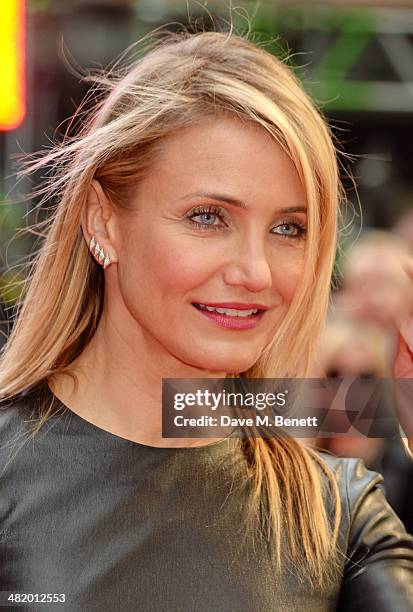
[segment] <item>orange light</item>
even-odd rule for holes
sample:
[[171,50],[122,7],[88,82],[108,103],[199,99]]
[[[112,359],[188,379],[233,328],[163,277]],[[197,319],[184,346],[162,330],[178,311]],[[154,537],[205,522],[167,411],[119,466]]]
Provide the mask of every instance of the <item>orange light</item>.
[[0,96],[0,130],[11,130],[16,128],[22,123],[26,113],[25,90],[25,0],[1,0],[0,5],[0,65],[1,69],[0,78],[1,87]]

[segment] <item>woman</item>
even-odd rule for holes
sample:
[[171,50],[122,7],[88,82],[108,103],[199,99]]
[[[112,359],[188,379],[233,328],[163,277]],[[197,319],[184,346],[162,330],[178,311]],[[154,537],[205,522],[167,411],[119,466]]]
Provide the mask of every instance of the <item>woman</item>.
[[[44,202],[56,197],[58,202],[34,267],[26,296],[1,363],[2,439],[19,441],[2,449],[2,532],[1,590],[65,595],[66,603],[42,604],[70,610],[297,610],[358,610],[367,602],[384,610],[412,610],[413,543],[383,497],[379,474],[368,472],[360,461],[335,459],[311,449],[293,438],[189,440],[163,439],[161,433],[161,378],[280,377],[306,375],[326,310],[336,242],[339,190],[335,152],[329,130],[286,65],[247,40],[229,33],[166,35],[121,78],[108,81],[110,93],[99,102],[79,139],[67,142],[31,167],[33,171],[52,161],[57,169],[51,183],[43,188]],[[25,430],[32,419],[38,431],[28,445]]]

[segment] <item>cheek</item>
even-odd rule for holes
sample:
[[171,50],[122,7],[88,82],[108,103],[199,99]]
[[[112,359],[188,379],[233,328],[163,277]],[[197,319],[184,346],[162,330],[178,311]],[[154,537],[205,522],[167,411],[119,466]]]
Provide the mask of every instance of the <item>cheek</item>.
[[302,257],[292,257],[290,261],[285,260],[278,263],[274,270],[273,277],[273,289],[275,293],[279,295],[283,302],[290,304],[294,296],[302,276],[304,262]]
[[206,256],[202,251],[195,249],[193,244],[186,245],[182,237],[179,241],[171,240],[158,240],[153,242],[156,246],[149,247],[146,252],[144,275],[149,284],[153,286],[153,291],[160,291],[169,297],[173,294],[179,294],[183,296],[206,281],[214,271],[214,259]]

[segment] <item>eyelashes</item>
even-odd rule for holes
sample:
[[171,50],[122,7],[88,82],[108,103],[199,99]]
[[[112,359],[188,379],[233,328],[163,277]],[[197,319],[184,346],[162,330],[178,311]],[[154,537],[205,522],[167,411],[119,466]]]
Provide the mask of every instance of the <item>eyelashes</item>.
[[225,229],[226,226],[222,225],[217,225],[210,223],[204,223],[196,221],[192,218],[199,216],[200,217],[216,217],[223,221],[225,217],[223,210],[215,206],[212,205],[208,206],[200,206],[194,209],[187,217],[187,218],[195,227],[201,231],[207,231],[211,229],[216,230],[220,230]]
[[[199,206],[192,210],[186,217],[190,224],[199,231],[224,231],[228,228],[224,223],[216,224],[214,220],[218,219],[222,222],[225,221],[226,215],[224,209],[211,205]],[[285,218],[272,229],[284,228],[288,230],[285,233],[273,232],[272,233],[282,238],[301,240],[306,237],[307,230],[306,226],[293,219]],[[197,217],[204,217],[204,222],[193,220]]]
[[288,232],[284,233],[272,232],[279,236],[284,238],[299,239],[304,239],[306,235],[307,231],[306,226],[294,221],[285,220],[278,225],[273,229],[280,228],[293,228],[295,233],[293,234],[287,230]]

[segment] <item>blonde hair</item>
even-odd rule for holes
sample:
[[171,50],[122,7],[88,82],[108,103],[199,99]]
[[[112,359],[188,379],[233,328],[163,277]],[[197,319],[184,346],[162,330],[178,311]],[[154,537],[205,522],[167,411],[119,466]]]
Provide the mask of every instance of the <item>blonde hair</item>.
[[[48,219],[40,224],[45,235],[44,242],[34,257],[20,303],[19,314],[3,354],[0,372],[0,398],[9,398],[57,373],[63,373],[90,341],[98,325],[104,294],[104,274],[102,268],[91,258],[80,227],[80,217],[92,179],[97,179],[115,206],[122,208],[155,158],[157,147],[165,136],[195,123],[207,114],[227,113],[231,116],[260,125],[272,135],[290,156],[306,189],[308,204],[308,234],[303,279],[297,290],[288,313],[270,344],[257,362],[242,377],[305,377],[308,373],[317,339],[326,315],[336,244],[338,205],[341,195],[335,149],[329,128],[304,91],[300,82],[288,66],[256,44],[231,32],[165,33],[150,39],[144,54],[127,69],[98,78],[98,89],[107,93],[99,98],[81,133],[27,164],[26,173],[53,164],[54,174],[38,191],[45,203],[56,200],[57,205]],[[250,515],[256,518],[264,512],[268,535],[272,534],[277,569],[282,566],[281,544],[283,532],[287,534],[288,549],[296,574],[313,586],[325,585],[337,569],[340,508],[337,483],[333,473],[317,452],[292,438],[251,438],[243,439],[242,447],[251,475]],[[50,414],[50,407],[39,411],[38,431]],[[332,518],[325,505],[328,499],[332,504]]]

